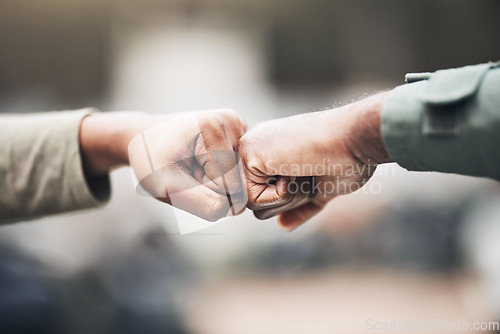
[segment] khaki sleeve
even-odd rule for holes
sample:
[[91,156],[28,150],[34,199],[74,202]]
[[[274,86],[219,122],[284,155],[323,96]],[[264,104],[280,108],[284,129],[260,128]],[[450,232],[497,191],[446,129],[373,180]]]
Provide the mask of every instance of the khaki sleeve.
[[81,120],[93,111],[91,108],[75,111],[54,112],[19,115],[0,115],[0,221],[5,222],[33,218],[45,215],[90,208],[102,205],[107,202],[110,196],[110,184],[108,175],[89,184],[85,178],[79,148],[79,131]]
[[489,63],[454,69],[438,71],[434,73],[410,74],[406,77],[408,84],[395,88],[390,94],[383,107],[381,124],[383,137],[387,150],[391,158],[405,168],[415,171],[435,171],[491,178],[500,181],[500,63]]

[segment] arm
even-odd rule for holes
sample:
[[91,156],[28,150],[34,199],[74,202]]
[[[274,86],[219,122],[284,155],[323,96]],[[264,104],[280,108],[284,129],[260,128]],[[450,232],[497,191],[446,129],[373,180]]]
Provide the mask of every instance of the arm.
[[282,227],[288,230],[292,230],[319,212],[334,197],[355,191],[364,185],[373,174],[378,164],[392,162],[384,146],[380,129],[381,108],[389,93],[380,93],[364,100],[336,109],[300,115],[266,122],[246,133],[240,140],[239,152],[245,168],[249,202],[248,207],[254,210],[257,217],[263,220],[279,213],[279,221]]
[[[159,161],[160,167],[171,166],[173,170],[184,172],[172,180],[178,188],[184,186],[181,182],[190,182],[191,189],[175,197],[185,206],[181,208],[210,220],[215,220],[224,216],[230,208],[226,205],[228,192],[242,192],[239,174],[229,173],[224,180],[228,182],[222,190],[218,177],[218,167],[228,161],[207,157],[207,151],[216,150],[234,152],[242,132],[246,129],[244,124],[234,112],[226,110],[197,113],[170,115],[150,115],[143,113],[117,112],[111,113],[95,113],[88,109],[80,111],[0,116],[0,190],[0,220],[6,221],[32,218],[44,215],[90,208],[105,204],[110,196],[109,172],[118,167],[129,164],[129,143],[134,137],[150,128],[159,128],[161,136],[151,149],[151,156]],[[131,166],[137,172],[143,161],[134,161]],[[162,201],[173,204],[169,196],[157,197]],[[166,183],[162,182],[165,194],[171,192]]]
[[[487,177],[500,180],[500,69],[496,63],[490,63],[428,74],[408,76],[409,81],[418,81],[334,110],[296,116],[264,123],[242,137],[239,151],[245,164],[249,196],[249,207],[256,210],[256,217],[264,219],[279,213],[279,222],[285,229],[292,230],[316,214],[334,197],[352,192],[360,188],[370,178],[378,164],[394,161],[411,170],[422,171],[437,171]],[[293,181],[303,186],[298,192],[288,186]]]
[[105,175],[118,166],[127,164],[131,165],[140,184],[152,197],[210,221],[215,221],[229,214],[236,215],[244,210],[246,203],[246,194],[237,165],[236,149],[241,136],[246,130],[246,124],[233,110],[217,110],[208,112],[186,113],[167,116],[150,115],[142,113],[107,113],[91,115],[83,120],[80,133],[80,145],[87,178],[91,180]]
[[109,180],[107,175],[103,175],[90,187],[84,175],[80,155],[78,134],[81,121],[84,117],[92,113],[92,108],[75,111],[0,116],[0,220],[5,221],[28,219],[42,215],[93,207],[104,204],[108,200],[110,192]]
[[421,76],[407,75],[408,84],[396,88],[392,91],[384,105],[381,125],[384,140],[390,156],[402,166],[412,171],[435,171],[491,178],[500,181],[500,112],[500,70],[499,63],[489,63],[448,70],[444,70]]

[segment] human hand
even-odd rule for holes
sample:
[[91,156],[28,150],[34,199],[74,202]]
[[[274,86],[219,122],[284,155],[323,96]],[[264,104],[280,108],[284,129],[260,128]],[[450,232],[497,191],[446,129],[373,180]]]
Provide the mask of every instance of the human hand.
[[293,230],[319,212],[334,197],[354,192],[365,184],[372,175],[379,163],[390,162],[380,134],[380,111],[388,93],[382,93],[338,109],[295,116],[266,122],[247,132],[240,140],[238,152],[243,163],[248,193],[248,207],[255,211],[256,218],[265,219],[278,214],[280,225],[287,230]]
[[[243,211],[246,203],[246,190],[242,185],[242,176],[239,171],[236,150],[240,137],[246,130],[246,124],[233,110],[217,110],[213,111],[186,113],[164,116],[135,113],[107,113],[91,115],[84,120],[80,135],[82,149],[88,170],[94,173],[108,171],[114,166],[121,164],[130,164],[141,186],[155,198],[208,220],[215,221],[225,216],[230,212],[234,215]],[[97,136],[101,136],[99,142],[92,138]]]

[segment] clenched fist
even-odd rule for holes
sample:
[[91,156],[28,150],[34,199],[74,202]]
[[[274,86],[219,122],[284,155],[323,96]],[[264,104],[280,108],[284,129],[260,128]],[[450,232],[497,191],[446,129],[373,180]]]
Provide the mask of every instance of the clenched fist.
[[246,123],[232,110],[216,110],[212,111],[183,113],[171,115],[151,115],[143,113],[115,113],[95,114],[86,118],[82,124],[81,143],[86,170],[90,177],[108,172],[113,167],[120,164],[130,164],[140,185],[152,196],[175,207],[210,221],[215,221],[230,214],[235,215],[243,211],[246,204],[246,189],[239,168],[236,150],[241,136],[246,130]]
[[377,164],[390,161],[382,141],[380,131],[380,110],[387,94],[383,93],[362,101],[333,110],[306,114],[265,122],[243,135],[240,141],[239,154],[243,162],[248,192],[248,207],[255,211],[255,216],[262,220],[278,214],[280,223],[286,230],[292,230],[316,214],[332,199],[337,196],[354,192],[365,184],[374,172]]

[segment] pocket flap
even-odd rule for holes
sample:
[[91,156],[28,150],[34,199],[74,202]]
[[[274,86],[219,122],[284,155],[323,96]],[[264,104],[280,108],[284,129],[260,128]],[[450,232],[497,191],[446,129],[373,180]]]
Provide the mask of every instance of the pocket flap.
[[419,98],[428,104],[441,105],[446,105],[462,101],[475,94],[479,87],[484,76],[489,69],[498,65],[498,63],[488,63],[484,64],[463,67],[455,69],[441,70],[429,75],[428,84],[424,92],[419,95]]

